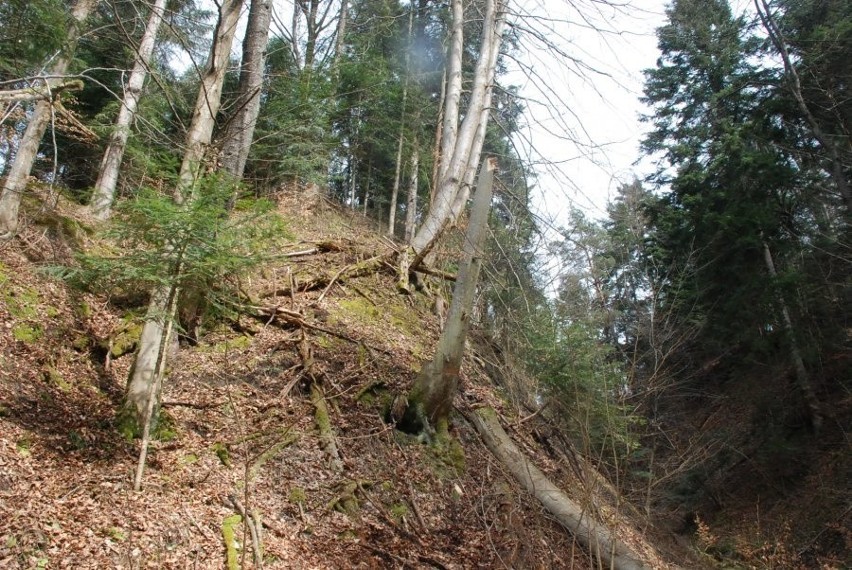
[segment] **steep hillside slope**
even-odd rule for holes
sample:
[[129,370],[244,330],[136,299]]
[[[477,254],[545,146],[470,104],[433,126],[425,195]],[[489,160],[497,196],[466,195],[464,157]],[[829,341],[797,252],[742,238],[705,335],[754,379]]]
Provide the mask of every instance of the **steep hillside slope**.
[[[280,210],[295,238],[277,266],[269,266],[245,281],[244,289],[262,309],[229,322],[205,323],[196,342],[181,342],[173,359],[163,392],[164,421],[150,452],[142,493],[131,491],[139,443],[121,438],[114,420],[131,360],[144,295],[110,299],[74,291],[38,271],[43,264],[69,263],[71,250],[91,240],[84,216],[66,203],[57,212],[34,219],[17,240],[0,249],[0,568],[253,568],[253,545],[262,544],[264,568],[590,568],[591,559],[489,453],[464,415],[480,405],[495,406],[516,443],[554,481],[579,502],[595,505],[600,517],[653,568],[669,568],[620,509],[615,497],[596,493],[590,466],[543,447],[537,418],[522,423],[486,373],[496,374],[501,365],[472,342],[463,369],[463,387],[451,427],[452,441],[432,447],[393,429],[382,417],[395,396],[403,393],[436,343],[440,327],[428,294],[398,295],[391,270],[373,262],[357,277],[347,277],[365,261],[390,252],[393,244],[371,232],[359,216],[338,210],[318,197],[281,196]],[[335,452],[316,426],[331,428]],[[324,403],[310,385],[313,379],[324,393]]]

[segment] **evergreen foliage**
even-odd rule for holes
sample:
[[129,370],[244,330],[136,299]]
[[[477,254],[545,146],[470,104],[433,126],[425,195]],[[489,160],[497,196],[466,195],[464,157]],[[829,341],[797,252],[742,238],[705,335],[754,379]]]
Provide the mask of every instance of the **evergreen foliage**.
[[77,256],[78,266],[53,269],[54,273],[81,287],[107,293],[137,293],[165,287],[180,290],[184,298],[205,306],[219,314],[231,315],[240,302],[240,282],[247,272],[270,259],[272,247],[289,238],[283,222],[273,211],[273,204],[265,200],[245,200],[238,202],[231,216],[225,216],[224,205],[233,195],[234,189],[225,176],[208,175],[199,184],[196,198],[187,205],[177,205],[171,197],[151,189],[144,190],[133,199],[122,201],[104,234],[114,245],[112,251],[83,253]]
[[0,4],[0,81],[19,79],[39,73],[50,57],[63,47],[68,17],[66,3],[59,0],[7,0]]

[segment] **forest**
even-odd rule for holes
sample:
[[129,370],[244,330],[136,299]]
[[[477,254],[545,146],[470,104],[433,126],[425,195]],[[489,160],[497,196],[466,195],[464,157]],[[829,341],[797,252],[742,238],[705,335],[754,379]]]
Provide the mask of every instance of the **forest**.
[[[526,56],[532,43],[578,75],[606,75],[582,49],[570,53],[551,32],[553,23],[595,31],[602,14],[643,9],[640,1],[582,0],[560,3],[558,12],[514,0],[3,0],[0,14],[0,568],[615,568],[852,568],[852,207],[852,0],[669,0],[657,34],[657,64],[643,71],[644,132],[631,181],[620,183],[600,216],[573,204],[558,223],[545,210],[557,201],[545,166],[525,152],[534,100],[521,83],[539,83],[539,93],[560,97]],[[584,116],[572,115],[564,123],[582,133]]]

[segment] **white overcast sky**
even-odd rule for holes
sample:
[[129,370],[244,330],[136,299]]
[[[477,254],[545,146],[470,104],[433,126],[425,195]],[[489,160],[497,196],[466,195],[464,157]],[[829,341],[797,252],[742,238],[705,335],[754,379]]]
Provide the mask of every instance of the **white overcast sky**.
[[[659,56],[655,31],[666,22],[665,10],[670,0],[516,0],[511,3],[518,15],[515,19],[521,26],[543,35],[564,53],[556,55],[539,41],[525,41],[510,81],[521,86],[527,101],[526,130],[519,144],[528,157],[537,164],[538,182],[534,198],[536,214],[551,229],[565,225],[570,207],[578,208],[595,218],[604,218],[606,205],[620,184],[632,181],[635,176],[642,178],[653,170],[650,159],[640,160],[639,144],[648,125],[638,120],[647,110],[640,102],[644,81],[643,70],[654,67]],[[752,0],[729,0],[735,14],[750,13]],[[534,78],[518,69],[532,65]]]
[[593,217],[603,217],[606,204],[620,183],[645,174],[641,166],[633,166],[640,155],[638,147],[645,126],[638,120],[644,109],[639,101],[643,83],[642,70],[654,66],[658,55],[655,30],[664,23],[666,0],[634,0],[616,8],[591,0],[565,1],[523,0],[517,2],[521,14],[520,25],[540,32],[564,53],[556,55],[539,41],[524,41],[524,49],[517,58],[530,62],[535,78],[516,70],[510,77],[527,97],[526,131],[521,142],[528,157],[538,164],[536,212],[544,221],[558,226],[565,223],[568,209],[573,206],[583,210]]

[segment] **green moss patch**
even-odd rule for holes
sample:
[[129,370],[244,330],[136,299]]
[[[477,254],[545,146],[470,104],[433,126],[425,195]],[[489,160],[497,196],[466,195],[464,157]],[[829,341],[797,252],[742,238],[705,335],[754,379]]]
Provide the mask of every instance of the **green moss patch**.
[[242,518],[238,513],[224,518],[221,529],[226,550],[226,566],[228,570],[238,570],[239,566],[238,551],[239,553],[239,544],[236,539],[236,527],[242,522]]
[[19,323],[12,327],[12,335],[15,340],[26,343],[33,343],[41,339],[43,335],[43,331],[41,327],[37,325],[32,325],[25,323]]

